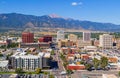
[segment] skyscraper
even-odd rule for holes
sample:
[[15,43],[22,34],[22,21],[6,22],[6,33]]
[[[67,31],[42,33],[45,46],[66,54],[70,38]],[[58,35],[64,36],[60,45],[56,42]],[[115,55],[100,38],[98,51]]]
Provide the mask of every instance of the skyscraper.
[[57,32],[57,43],[60,39],[61,40],[65,39],[65,35],[64,31],[61,30]]
[[34,41],[34,34],[29,32],[23,32],[22,35],[22,43],[33,43]]
[[89,32],[83,32],[83,41],[90,41],[91,37],[91,33]]

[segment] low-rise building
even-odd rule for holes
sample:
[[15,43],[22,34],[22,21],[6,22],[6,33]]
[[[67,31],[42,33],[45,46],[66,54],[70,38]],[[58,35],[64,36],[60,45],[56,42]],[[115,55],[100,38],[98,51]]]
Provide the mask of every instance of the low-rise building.
[[91,46],[92,45],[91,41],[87,41],[79,40],[77,42],[77,46],[80,48],[84,48],[84,46]]
[[118,58],[115,56],[111,57],[108,57],[108,61],[111,63],[117,63],[118,62]]
[[59,48],[64,47],[71,47],[72,46],[77,47],[77,41],[71,41],[67,39],[63,40],[59,40],[58,42],[58,46]]
[[83,65],[71,64],[70,63],[67,67],[68,69],[73,70],[84,70],[85,68],[85,66]]
[[5,45],[7,45],[7,41],[0,41],[0,46]]
[[0,60],[0,68],[4,70],[7,70],[8,68],[8,60]]
[[89,55],[87,54],[81,54],[81,59],[86,60],[90,59],[89,58]]
[[31,48],[35,47],[36,48],[44,48],[42,49],[50,48],[50,43],[42,42],[38,43],[21,43],[20,46],[22,48],[30,47]]
[[77,52],[77,48],[71,47],[62,47],[61,50],[62,53],[67,54],[75,54],[73,53]]
[[42,42],[52,42],[52,36],[48,35],[47,35],[45,36],[44,36],[38,39],[40,40],[37,41]]
[[96,51],[97,49],[97,47],[95,46],[84,46],[84,49],[87,51]]
[[102,78],[118,78],[116,75],[112,74],[102,74]]

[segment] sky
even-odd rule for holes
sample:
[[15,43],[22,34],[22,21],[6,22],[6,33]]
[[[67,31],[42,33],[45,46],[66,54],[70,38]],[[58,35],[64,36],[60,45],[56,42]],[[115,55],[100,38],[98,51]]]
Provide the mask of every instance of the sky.
[[89,21],[98,22],[109,23],[120,24],[120,0],[0,0],[0,14],[3,13],[19,13],[33,15],[39,16],[52,14],[56,14],[63,17],[67,18],[71,18],[79,20],[85,20]]

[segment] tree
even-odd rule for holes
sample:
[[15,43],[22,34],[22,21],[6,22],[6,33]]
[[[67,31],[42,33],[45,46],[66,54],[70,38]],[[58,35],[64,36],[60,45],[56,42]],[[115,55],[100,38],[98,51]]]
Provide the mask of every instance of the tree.
[[81,59],[80,64],[85,64],[85,61],[82,61]]
[[91,70],[92,66],[91,64],[86,64],[85,66],[87,70]]
[[68,62],[64,62],[63,65],[66,69],[66,66],[67,68]]
[[60,54],[60,58],[64,61],[65,60],[65,56],[62,54]]
[[96,58],[94,58],[93,61],[95,69],[97,69],[100,64],[100,61]]
[[0,53],[0,57],[3,57],[3,55],[4,54]]
[[24,72],[23,69],[19,68],[18,68],[14,71],[19,74]]
[[68,76],[70,76],[71,75],[73,71],[68,69],[69,70],[66,70]]
[[118,73],[119,78],[120,78],[120,70]]
[[101,57],[101,63],[100,61],[101,67],[101,68],[106,69],[104,68],[108,65],[108,61],[107,57]]
[[38,67],[35,71],[37,75],[38,74],[41,73],[41,69],[39,68]]
[[66,70],[68,75],[72,74],[73,71],[68,69],[69,70]]
[[55,78],[54,75],[49,75],[49,78]]
[[7,48],[11,48],[18,47],[18,44],[20,43],[12,43],[8,45]]
[[32,74],[32,72],[27,72],[27,74]]
[[51,72],[44,72],[45,75],[47,75]]
[[53,49],[51,52],[51,55],[54,55],[55,53]]

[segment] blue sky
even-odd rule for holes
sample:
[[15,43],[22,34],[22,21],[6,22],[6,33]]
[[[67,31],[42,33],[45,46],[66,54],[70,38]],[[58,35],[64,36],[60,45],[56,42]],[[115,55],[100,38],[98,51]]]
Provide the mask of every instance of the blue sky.
[[120,0],[0,0],[0,13],[11,13],[13,12],[25,14],[35,15],[39,16],[51,14],[56,14],[62,16],[62,17],[71,18],[82,20],[87,20],[97,22],[108,22],[118,24],[120,24]]

